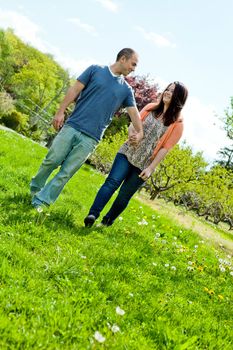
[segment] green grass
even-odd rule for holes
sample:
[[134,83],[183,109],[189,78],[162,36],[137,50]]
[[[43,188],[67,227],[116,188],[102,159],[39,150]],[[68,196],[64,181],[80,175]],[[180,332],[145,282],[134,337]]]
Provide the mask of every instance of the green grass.
[[[175,225],[170,220],[134,199],[122,216],[112,227],[87,229],[83,227],[83,220],[104,177],[86,165],[75,175],[65,188],[57,201],[46,214],[39,214],[30,206],[29,183],[31,178],[36,172],[46,152],[44,148],[13,133],[0,130],[0,293],[0,349],[50,349],[113,349],[126,350],[172,349],[177,350],[210,349],[223,350],[232,349],[233,309],[232,311],[233,277],[232,258],[206,244],[196,233]],[[93,335],[98,331],[106,338],[102,344]],[[126,312],[123,316],[116,313],[116,309],[117,305]],[[120,330],[114,333],[112,325],[117,325]]]

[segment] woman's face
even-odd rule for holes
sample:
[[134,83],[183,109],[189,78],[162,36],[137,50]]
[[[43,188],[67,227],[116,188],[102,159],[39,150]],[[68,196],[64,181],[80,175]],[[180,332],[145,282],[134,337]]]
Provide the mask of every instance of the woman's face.
[[164,91],[163,96],[163,101],[165,105],[169,106],[170,102],[171,104],[172,97],[175,89],[175,85],[174,83],[172,84]]

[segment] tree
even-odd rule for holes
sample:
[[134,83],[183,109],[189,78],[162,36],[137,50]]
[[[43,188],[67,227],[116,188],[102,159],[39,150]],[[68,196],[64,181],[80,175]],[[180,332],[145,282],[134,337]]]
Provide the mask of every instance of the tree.
[[176,145],[174,148],[159,165],[149,181],[146,186],[146,187],[150,194],[150,198],[154,199],[159,196],[166,191],[166,196],[175,199],[177,193],[181,193],[186,191],[188,183],[196,183],[204,172],[207,165],[200,151],[194,155],[191,148],[184,143],[182,146]]
[[[222,147],[218,153],[220,155],[221,159],[216,161],[217,164],[219,164],[227,169],[229,169],[233,170],[233,143],[231,146],[227,146],[223,148]],[[231,140],[233,140],[233,97],[231,97],[231,106],[225,111],[225,115],[223,119],[224,125],[224,130],[226,131],[227,137]]]

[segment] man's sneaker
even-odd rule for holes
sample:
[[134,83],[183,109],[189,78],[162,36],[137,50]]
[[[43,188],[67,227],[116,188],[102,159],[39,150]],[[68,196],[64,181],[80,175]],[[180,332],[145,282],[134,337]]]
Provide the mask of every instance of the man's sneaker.
[[104,216],[101,222],[102,225],[107,226],[111,226],[113,223],[114,222],[109,219],[111,218],[109,218],[105,216]]
[[84,220],[85,227],[92,227],[96,219],[97,218],[93,215],[88,215]]

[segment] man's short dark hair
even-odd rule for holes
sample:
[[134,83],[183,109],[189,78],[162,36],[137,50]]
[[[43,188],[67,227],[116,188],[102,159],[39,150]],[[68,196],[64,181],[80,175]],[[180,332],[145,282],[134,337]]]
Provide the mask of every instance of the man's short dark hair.
[[126,58],[127,59],[131,58],[134,53],[135,55],[135,51],[133,49],[129,48],[123,48],[117,55],[116,61],[119,61],[122,56],[125,56]]

